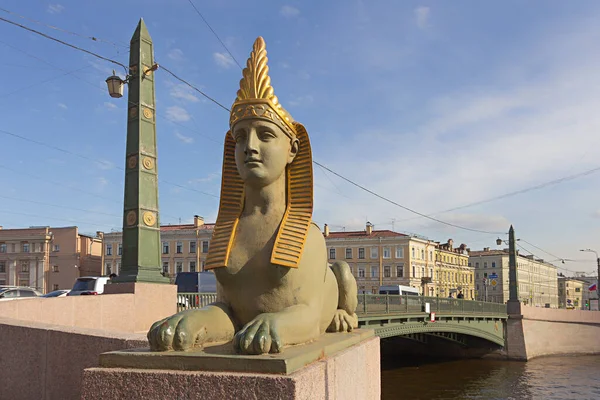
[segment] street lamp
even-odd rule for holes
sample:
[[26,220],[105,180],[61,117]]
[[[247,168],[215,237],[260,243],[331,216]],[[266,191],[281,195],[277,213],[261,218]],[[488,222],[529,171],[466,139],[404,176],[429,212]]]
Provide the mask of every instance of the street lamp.
[[598,252],[594,250],[587,248],[589,249],[580,249],[580,251],[585,252],[591,252],[595,254],[597,263],[598,280],[597,287],[597,295],[600,300],[600,257],[598,256]]
[[123,95],[123,90],[126,80],[122,80],[119,76],[118,77],[113,69],[113,75],[107,78],[106,81],[108,87],[109,95],[114,98],[121,98]]

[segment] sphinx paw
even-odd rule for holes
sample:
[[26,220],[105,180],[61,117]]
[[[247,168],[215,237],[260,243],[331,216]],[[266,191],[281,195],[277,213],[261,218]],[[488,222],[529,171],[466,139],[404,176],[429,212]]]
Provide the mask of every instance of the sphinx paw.
[[266,313],[260,315],[244,326],[240,331],[236,333],[233,341],[234,349],[238,352],[244,354],[251,354],[280,353],[282,350],[282,343],[278,331],[276,321],[274,314]]
[[327,332],[351,332],[353,329],[358,327],[358,317],[354,312],[352,315],[348,314],[345,310],[341,309],[337,309],[333,317],[332,321],[327,330]]

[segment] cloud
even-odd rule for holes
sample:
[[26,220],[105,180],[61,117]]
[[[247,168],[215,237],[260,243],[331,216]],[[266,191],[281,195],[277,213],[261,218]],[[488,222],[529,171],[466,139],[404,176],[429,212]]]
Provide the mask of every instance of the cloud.
[[289,100],[289,104],[294,107],[299,106],[305,106],[310,104],[313,103],[314,99],[312,95],[307,95],[303,96],[298,96],[291,100]]
[[198,102],[199,98],[192,93],[192,89],[187,86],[188,85],[182,84],[176,84],[171,87],[170,94],[174,98],[179,99],[191,102]]
[[429,26],[430,8],[425,6],[421,6],[415,9],[414,10],[415,17],[416,19],[416,23],[419,29],[425,29]]
[[177,131],[175,131],[174,134],[178,140],[179,139],[182,143],[189,144],[190,144],[194,142],[194,139],[191,137],[186,136],[182,134]]
[[59,4],[50,4],[49,6],[48,4],[47,12],[51,14],[58,14],[65,10],[64,6],[63,6]]
[[280,10],[280,14],[285,17],[288,18],[292,18],[297,16],[300,14],[300,10],[292,6],[288,5],[284,5]]
[[65,110],[68,109],[67,105],[63,103],[58,103],[58,107]]
[[205,177],[198,178],[192,179],[188,181],[188,184],[193,185],[201,183],[207,183],[212,182],[218,179],[221,175],[218,173],[211,173]]
[[172,60],[177,61],[183,61],[185,58],[182,50],[177,48],[170,50],[167,56]]
[[190,114],[183,108],[179,106],[169,106],[166,111],[167,117],[170,121],[177,122],[185,122],[190,120],[191,118]]
[[104,107],[109,110],[114,110],[118,108],[114,103],[106,102],[104,102]]
[[223,68],[228,68],[236,64],[229,54],[216,52],[214,53],[213,54],[213,58],[217,65]]
[[98,184],[101,186],[106,186],[109,182],[106,178],[102,177],[98,178]]

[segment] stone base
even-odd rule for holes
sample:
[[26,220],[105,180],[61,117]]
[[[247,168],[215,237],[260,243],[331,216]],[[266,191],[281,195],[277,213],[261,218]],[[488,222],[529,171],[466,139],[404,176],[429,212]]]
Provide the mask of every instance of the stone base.
[[[361,400],[381,399],[379,338],[373,335],[372,331],[358,330],[351,334],[328,334],[311,344],[287,348],[281,355],[247,356],[220,355],[212,360],[219,360],[221,367],[229,365],[238,370],[249,369],[238,365],[250,365],[252,370],[281,371],[277,372],[246,372],[190,370],[193,363],[184,352],[154,353],[150,367],[141,363],[135,368],[126,368],[117,365],[135,365],[141,360],[151,358],[138,350],[128,359],[123,352],[107,353],[101,357],[103,368],[92,368],[84,370],[82,386],[82,399],[88,400],[125,399],[204,399],[208,400],[243,399],[326,399]],[[347,343],[349,338],[360,339],[349,347],[335,350],[333,337]],[[317,343],[321,343],[322,353],[316,360],[310,361]],[[208,354],[192,357],[202,359],[201,364],[215,356]],[[159,368],[161,358],[165,360],[166,367]],[[247,362],[250,358],[261,362]],[[236,363],[230,357],[239,357]],[[302,358],[306,363],[300,365]]]

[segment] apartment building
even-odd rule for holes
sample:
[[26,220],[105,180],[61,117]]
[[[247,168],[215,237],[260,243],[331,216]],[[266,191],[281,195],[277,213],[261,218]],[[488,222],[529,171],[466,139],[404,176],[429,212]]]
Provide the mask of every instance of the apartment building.
[[[585,310],[586,309],[590,309],[590,300],[594,299],[598,299],[597,289],[593,285],[598,285],[598,278],[593,276],[587,276],[584,274],[576,274],[575,279],[585,282],[583,289],[582,299],[582,303]],[[592,290],[589,290],[591,286]],[[587,303],[587,308],[585,307]]]
[[102,246],[100,238],[78,233],[78,227],[50,227],[46,226],[17,229],[0,229],[0,285],[9,285],[28,286],[44,293],[59,289],[71,289],[77,277],[84,276],[98,276],[101,272],[101,258]]
[[[519,299],[525,305],[554,308],[558,308],[558,292],[557,267],[541,259],[537,259],[532,255],[522,255],[518,254],[517,259],[518,285]],[[469,251],[469,265],[474,268],[476,281],[475,286],[477,299],[500,303],[506,303],[509,298],[509,249],[493,250],[485,248],[481,251]]]
[[581,310],[586,308],[583,300],[584,292],[586,289],[586,282],[578,278],[574,278],[562,276],[558,276],[558,290],[559,308],[565,308]]
[[[173,280],[178,272],[186,272],[203,271],[213,230],[215,224],[205,224],[203,218],[199,216],[194,216],[194,224],[164,225],[160,227],[161,239],[162,265],[163,275],[168,276]],[[122,241],[122,232],[102,233],[103,241],[103,258],[102,262],[104,274],[114,273],[119,274],[121,269]]]
[[[348,263],[357,281],[359,293],[378,293],[380,286],[397,284],[418,288],[421,294],[433,296],[447,296],[451,293],[457,293],[462,288],[461,279],[472,282],[473,278],[460,278],[469,270],[466,256],[448,248],[439,251],[439,243],[414,235],[408,235],[388,230],[375,230],[373,224],[367,223],[364,231],[344,231],[332,232],[326,224],[323,232],[326,242],[329,262],[333,263],[337,260],[344,260]],[[465,298],[470,298],[470,293],[465,293]],[[463,261],[465,266],[457,268]],[[438,262],[436,257],[443,254]],[[452,260],[448,255],[453,254]]]
[[463,293],[463,298],[471,300],[475,299],[475,285],[474,270],[468,263],[469,257],[467,245],[462,244],[458,247],[453,247],[454,243],[450,238],[446,243],[437,245],[436,252],[435,288],[430,288],[436,291],[429,294],[444,297],[457,297],[459,293]]

